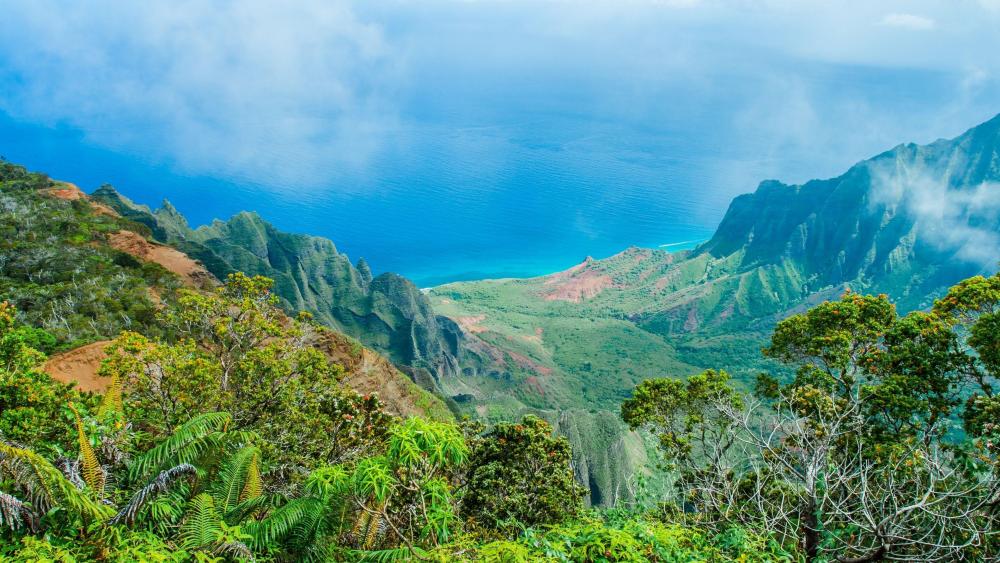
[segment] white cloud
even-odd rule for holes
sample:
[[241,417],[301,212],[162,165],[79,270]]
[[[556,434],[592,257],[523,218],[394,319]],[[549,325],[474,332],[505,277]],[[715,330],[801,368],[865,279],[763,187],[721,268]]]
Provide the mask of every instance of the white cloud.
[[[511,105],[530,112],[573,113],[595,121],[623,120],[656,127],[683,113],[719,115],[713,126],[743,134],[753,150],[787,162],[796,146],[812,159],[801,167],[810,174],[833,173],[886,145],[947,135],[986,116],[995,105],[1000,64],[995,56],[1000,40],[985,5],[924,0],[857,3],[847,10],[827,2],[799,0],[712,1],[682,0],[396,0],[388,2],[301,0],[286,2],[223,0],[98,0],[85,4],[63,0],[7,0],[0,42],[0,110],[21,121],[76,128],[88,142],[139,158],[171,164],[185,172],[265,185],[322,186],[338,181],[338,189],[352,189],[340,170],[364,170],[391,144],[425,141],[404,132],[426,125],[489,126],[523,119],[522,114],[504,113]],[[870,69],[872,88],[862,92],[843,81],[843,69]],[[934,41],[919,33],[892,33],[871,24],[885,19],[886,25],[938,28]],[[900,85],[893,72],[927,71],[930,79]],[[758,178],[752,176],[727,185],[727,190],[744,190]],[[904,103],[930,93],[920,114]],[[891,96],[904,102],[887,107],[883,100]],[[834,164],[821,169],[816,162],[826,157]],[[932,85],[955,82],[939,92]],[[428,105],[439,113],[427,118]]]
[[906,29],[920,31],[930,30],[936,28],[936,23],[934,19],[918,15],[906,13],[891,13],[886,15],[882,18],[881,23],[886,26]]
[[956,257],[989,268],[995,267],[1000,257],[1000,184],[993,182],[952,186],[946,172],[930,170],[922,165],[904,167],[901,162],[882,160],[869,165],[873,181],[872,203],[886,205],[894,211],[906,213],[916,221],[920,240],[946,252],[954,252]]
[[130,150],[173,164],[185,171],[270,180],[276,184],[318,184],[324,179],[322,171],[363,164],[392,122],[393,59],[380,27],[362,21],[347,2],[272,3],[262,0],[207,2],[158,0],[138,3],[108,1],[84,4],[34,0],[5,6],[5,31],[0,41],[0,76],[18,84],[0,99],[0,109],[20,119],[51,124],[65,123],[82,130],[90,142],[118,150]]

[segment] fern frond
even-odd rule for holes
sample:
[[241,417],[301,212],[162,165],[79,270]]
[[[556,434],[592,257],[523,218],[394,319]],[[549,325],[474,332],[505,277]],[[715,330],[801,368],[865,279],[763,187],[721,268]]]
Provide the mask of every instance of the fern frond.
[[111,412],[123,412],[122,391],[120,380],[116,373],[114,374],[108,388],[105,393],[98,409],[98,415],[103,416]]
[[23,526],[25,520],[32,520],[33,513],[28,505],[15,497],[6,493],[0,492],[0,527],[7,526],[13,531]]
[[227,541],[217,545],[213,551],[214,555],[224,556],[227,560],[232,559],[240,561],[255,561],[252,551],[245,543],[237,541]]
[[86,485],[80,473],[80,464],[79,459],[74,460],[65,457],[57,459],[56,463],[57,466],[66,478],[75,486],[79,489],[83,489]]
[[398,548],[370,551],[355,551],[351,552],[352,559],[360,562],[377,563],[393,563],[403,561],[411,561],[417,557],[422,558],[427,558],[429,553],[419,548],[398,547]]
[[89,438],[86,433],[82,419],[78,412],[72,403],[68,405],[74,416],[78,436],[78,445],[83,479],[86,484],[99,498],[103,498],[106,481],[106,476],[97,456],[90,443]]
[[272,512],[268,517],[259,522],[251,522],[244,525],[245,531],[251,535],[253,547],[262,547],[275,542],[286,537],[299,527],[321,516],[325,508],[321,500],[310,497],[302,497],[293,500]]
[[135,494],[126,506],[121,509],[109,522],[113,525],[124,523],[129,526],[133,523],[139,510],[158,495],[168,490],[173,483],[182,478],[194,478],[197,474],[196,468],[189,464],[182,464],[159,473],[157,477]]
[[381,507],[369,518],[368,527],[365,537],[364,545],[365,549],[370,549],[375,546],[376,541],[383,525]]
[[27,493],[32,504],[39,508],[38,512],[46,512],[54,506],[59,506],[87,520],[100,521],[110,516],[111,509],[104,505],[97,503],[67,479],[63,475],[56,467],[35,452],[0,442],[0,473],[10,473],[15,485]]
[[223,431],[233,418],[228,413],[218,412],[197,415],[184,424],[178,427],[171,436],[135,460],[130,469],[131,478],[136,479],[166,465],[168,461],[174,461],[174,464],[189,463],[206,449],[221,442]]
[[221,517],[211,496],[203,492],[191,499],[188,510],[180,527],[180,538],[185,549],[199,549],[213,544],[217,539],[221,531]]
[[245,522],[249,520],[257,521],[262,519],[275,508],[283,504],[288,501],[284,496],[263,494],[255,498],[246,500],[241,502],[223,516],[227,522]]
[[[254,447],[248,447],[240,450],[231,455],[225,460],[212,488],[211,493],[219,509],[223,514],[227,513],[243,499],[242,492],[249,483],[250,474],[256,466],[256,461],[260,451]],[[257,484],[259,487],[259,474],[257,474]]]
[[259,455],[255,453],[248,468],[244,487],[240,494],[239,499],[240,503],[255,499],[261,496],[263,492],[263,484],[260,471],[259,462]]

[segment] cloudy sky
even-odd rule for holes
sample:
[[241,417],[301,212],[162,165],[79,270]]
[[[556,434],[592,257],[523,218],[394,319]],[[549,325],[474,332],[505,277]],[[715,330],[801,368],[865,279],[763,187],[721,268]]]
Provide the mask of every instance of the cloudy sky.
[[[288,182],[322,181],[322,167],[363,165],[403,120],[420,118],[421,108],[468,114],[470,123],[489,121],[493,98],[511,95],[526,104],[547,104],[554,77],[573,86],[574,108],[604,118],[641,120],[661,112],[649,103],[696,105],[700,96],[729,97],[717,88],[741,82],[738,104],[729,110],[732,127],[747,128],[769,145],[804,143],[841,148],[868,144],[851,136],[874,137],[877,142],[951,134],[985,116],[985,99],[996,99],[1000,44],[1000,2],[993,0],[870,2],[639,0],[372,1],[355,3],[324,0],[293,2],[95,1],[14,0],[5,4],[0,43],[0,110],[20,120],[78,127],[90,141],[119,150],[140,152],[195,170],[229,175],[248,168],[270,168],[294,155],[301,172],[288,172]],[[950,104],[903,124],[900,117],[847,94],[830,107],[817,107],[814,99],[832,97],[800,74],[802,65],[855,65],[948,74],[951,83]],[[434,104],[443,96],[447,108]]]
[[[319,192],[335,198],[385,192],[405,180],[405,171],[385,177],[386,162],[426,164],[434,158],[419,149],[432,143],[447,162],[498,170],[520,165],[504,147],[590,146],[588,155],[605,147],[636,161],[684,143],[697,147],[696,156],[721,155],[704,173],[705,224],[716,222],[730,196],[750,190],[763,176],[792,181],[837,174],[852,163],[904,141],[923,142],[954,135],[1000,112],[1000,0],[810,2],[806,0],[399,0],[266,2],[262,1],[101,1],[7,0],[0,26],[0,116],[6,126],[71,131],[80,144],[181,174],[286,193]],[[30,160],[32,154],[16,151],[16,135],[0,133],[1,153]],[[461,176],[436,168],[426,173],[444,184]],[[578,228],[585,232],[594,217],[581,211]]]

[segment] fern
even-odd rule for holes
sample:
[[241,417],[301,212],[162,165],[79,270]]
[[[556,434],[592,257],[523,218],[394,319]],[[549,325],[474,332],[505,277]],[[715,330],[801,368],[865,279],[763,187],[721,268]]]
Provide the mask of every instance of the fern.
[[382,513],[383,507],[379,506],[370,517],[368,523],[368,528],[365,537],[364,545],[365,549],[370,549],[375,546],[376,540],[384,525]]
[[161,472],[148,484],[134,495],[126,506],[121,509],[109,522],[113,525],[123,523],[130,525],[135,522],[136,516],[139,510],[158,495],[167,491],[174,482],[181,478],[194,478],[197,473],[196,468],[189,464],[182,464]]
[[28,494],[29,502],[38,508],[38,512],[43,513],[56,506],[63,508],[86,520],[99,521],[109,517],[112,509],[96,502],[75,486],[52,464],[31,450],[15,447],[0,441],[0,474],[9,474],[16,485]]
[[226,541],[228,542],[219,543],[213,551],[214,555],[224,556],[227,560],[230,559],[245,561],[254,561],[255,559],[251,550],[245,543],[237,541]]
[[25,519],[32,520],[33,514],[30,507],[12,495],[0,492],[0,527],[7,525],[12,531],[20,528],[24,523]]
[[212,497],[205,492],[196,496],[190,501],[188,510],[180,528],[180,538],[184,549],[200,549],[214,544],[222,531],[221,518]]
[[[250,483],[249,479],[252,468],[256,469],[256,461],[260,451],[254,447],[246,447],[229,456],[223,464],[211,492],[217,506],[221,513],[226,514],[243,499],[242,493]],[[260,484],[259,473],[256,474],[258,489]]]
[[248,468],[244,486],[239,498],[240,503],[255,499],[261,496],[263,492],[263,483],[261,477],[259,465],[259,455],[255,454],[252,459]]
[[369,563],[391,563],[403,561],[411,561],[416,558],[427,559],[429,555],[428,552],[416,547],[411,548],[405,547],[398,547],[398,548],[370,551],[357,551],[351,552],[352,560]]
[[173,465],[181,463],[189,463],[210,448],[222,443],[223,431],[233,419],[228,413],[218,412],[197,415],[184,424],[178,427],[171,436],[135,460],[131,467],[131,478],[136,479],[166,465],[170,461],[174,461]]
[[103,416],[112,412],[119,413],[123,411],[122,394],[122,390],[120,380],[116,373],[114,374],[110,384],[102,399],[101,403],[98,409],[98,415]]
[[262,547],[287,537],[298,528],[311,528],[311,523],[322,516],[325,510],[325,506],[322,500],[311,497],[302,497],[291,501],[277,509],[262,521],[246,523],[245,528],[252,538],[252,544],[256,547]]
[[89,438],[86,433],[83,422],[78,412],[72,403],[68,405],[74,416],[78,437],[78,443],[81,465],[83,479],[86,484],[99,498],[103,498],[106,481],[106,475],[90,443]]

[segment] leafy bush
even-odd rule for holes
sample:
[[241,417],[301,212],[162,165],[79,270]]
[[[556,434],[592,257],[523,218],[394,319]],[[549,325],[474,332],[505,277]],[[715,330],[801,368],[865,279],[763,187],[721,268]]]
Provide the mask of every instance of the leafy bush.
[[464,515],[476,521],[481,528],[494,529],[506,535],[516,534],[520,526],[534,526],[559,523],[577,515],[582,508],[582,501],[585,491],[576,481],[571,464],[572,452],[566,438],[553,436],[551,426],[540,418],[528,415],[519,423],[500,423],[483,436],[473,440],[472,452],[467,471],[467,484],[462,506]]

